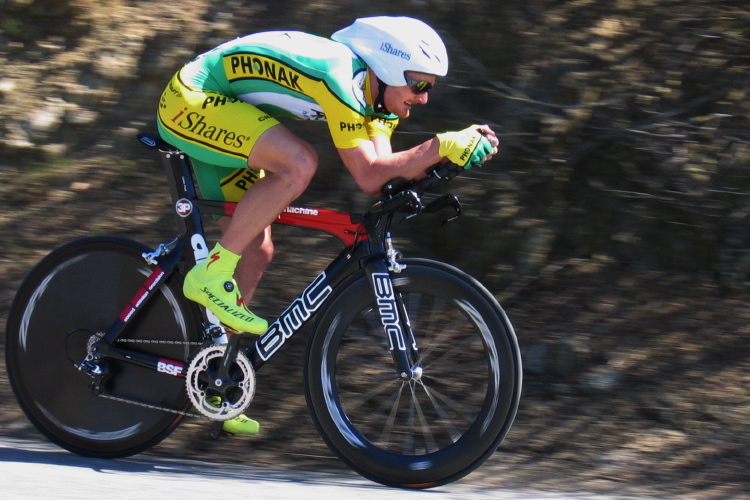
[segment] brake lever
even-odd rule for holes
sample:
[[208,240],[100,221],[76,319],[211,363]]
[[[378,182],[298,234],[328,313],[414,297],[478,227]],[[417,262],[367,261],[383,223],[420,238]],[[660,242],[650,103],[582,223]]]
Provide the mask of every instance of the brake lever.
[[463,212],[462,205],[456,196],[452,194],[446,194],[427,204],[422,211],[425,213],[435,213],[445,208],[454,208],[455,214],[441,222],[441,227],[448,223],[460,218]]

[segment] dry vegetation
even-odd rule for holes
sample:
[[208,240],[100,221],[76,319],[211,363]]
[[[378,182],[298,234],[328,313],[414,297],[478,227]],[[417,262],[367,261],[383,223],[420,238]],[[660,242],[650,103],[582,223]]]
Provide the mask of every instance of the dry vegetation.
[[[241,1],[7,0],[0,7],[0,221],[3,234],[0,256],[0,321],[3,325],[16,287],[31,266],[54,247],[77,236],[114,233],[156,244],[174,235],[159,163],[132,140],[134,130],[153,127],[153,109],[163,84],[180,63],[220,41],[254,30],[292,28],[327,34],[361,14],[406,13],[425,18],[447,36],[453,71],[433,93],[430,105],[401,127],[400,144],[409,145],[429,134],[475,122],[489,122],[503,136],[503,153],[494,163],[453,183],[468,212],[459,225],[404,228],[403,250],[441,257],[468,269],[497,292],[517,330],[524,353],[525,389],[517,421],[498,453],[467,480],[483,485],[699,498],[741,497],[750,487],[747,477],[750,452],[750,375],[748,278],[750,126],[750,11],[744,0],[632,0],[384,1],[376,7],[352,1]],[[318,439],[306,414],[301,379],[302,341],[288,356],[264,367],[253,413],[265,426],[259,438],[208,442],[206,424],[188,422],[152,453],[293,467],[344,470]],[[262,312],[272,316],[338,247],[319,235],[279,229],[279,252],[262,291]],[[304,124],[292,124],[318,147],[324,161],[304,204],[362,210],[364,202],[333,157],[325,133]],[[14,404],[5,373],[0,368],[0,433],[38,438]]]

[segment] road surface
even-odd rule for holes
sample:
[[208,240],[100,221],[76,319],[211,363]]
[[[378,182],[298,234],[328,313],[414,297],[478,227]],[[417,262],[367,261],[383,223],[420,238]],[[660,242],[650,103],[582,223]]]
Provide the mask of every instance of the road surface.
[[131,458],[114,460],[82,457],[67,452],[49,443],[0,437],[0,499],[30,498],[39,499],[82,499],[100,498],[105,500],[132,499],[142,500],[209,499],[219,498],[229,500],[244,498],[256,500],[298,499],[311,500],[320,498],[328,500],[413,500],[469,500],[490,499],[511,500],[610,500],[629,497],[559,494],[527,490],[523,491],[479,488],[464,481],[425,491],[407,491],[388,488],[354,476],[335,475],[309,471],[276,470],[237,464],[215,464],[192,460],[185,460],[141,454]]

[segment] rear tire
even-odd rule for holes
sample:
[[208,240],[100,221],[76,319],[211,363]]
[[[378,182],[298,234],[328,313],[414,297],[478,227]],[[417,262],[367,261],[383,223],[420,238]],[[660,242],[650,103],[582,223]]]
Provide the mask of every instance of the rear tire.
[[[143,284],[151,270],[140,255],[149,248],[131,240],[109,237],[95,237],[74,241],[52,252],[33,269],[20,287],[10,312],[6,330],[6,360],[9,378],[20,405],[31,422],[49,439],[63,448],[81,455],[113,458],[132,455],[150,448],[168,436],[181,419],[180,415],[116,401],[95,395],[90,388],[92,379],[74,366],[85,358],[88,341],[93,334],[106,331]],[[199,339],[195,310],[181,294],[181,277],[174,272],[126,328],[121,339],[192,341]],[[145,401],[158,406],[180,409],[186,408],[188,399],[183,379],[167,375],[128,363],[107,360],[110,373],[103,383],[104,391],[123,397]],[[189,346],[182,344],[146,344],[128,343],[128,348],[162,357],[185,362],[189,355]]]
[[385,485],[408,488],[428,488],[454,481],[468,474],[492,455],[510,428],[517,410],[521,389],[521,358],[514,331],[501,307],[482,285],[458,269],[436,262],[424,260],[404,260],[407,269],[391,276],[395,290],[403,298],[422,358],[423,373],[419,380],[404,382],[398,378],[379,317],[378,307],[366,275],[362,271],[350,283],[336,291],[319,320],[310,341],[305,370],[308,405],[319,432],[332,451],[353,469],[365,477]]

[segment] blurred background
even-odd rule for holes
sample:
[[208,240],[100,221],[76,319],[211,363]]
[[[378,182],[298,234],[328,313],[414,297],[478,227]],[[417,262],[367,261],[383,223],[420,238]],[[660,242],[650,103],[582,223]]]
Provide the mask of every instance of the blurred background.
[[[120,234],[154,245],[173,237],[173,226],[160,159],[135,141],[137,131],[155,131],[155,106],[168,79],[184,62],[224,41],[259,30],[301,30],[325,36],[365,15],[411,15],[430,23],[447,41],[451,67],[424,105],[401,124],[394,137],[395,149],[409,148],[437,133],[486,122],[499,134],[502,152],[482,169],[473,169],[449,187],[464,202],[465,217],[440,229],[440,220],[419,219],[400,225],[402,252],[441,258],[474,274],[499,297],[515,326],[524,355],[525,389],[517,422],[496,455],[468,479],[492,486],[520,485],[563,490],[658,492],[664,496],[702,493],[707,499],[749,490],[750,365],[748,288],[750,227],[750,8],[745,0],[399,0],[363,1],[121,0],[0,0],[0,268],[5,279],[0,291],[0,319],[3,325],[17,286],[34,263],[64,241],[92,234]],[[255,440],[210,443],[204,424],[187,423],[153,452],[331,469],[340,467],[320,442],[306,417],[299,379],[302,347],[261,375],[255,416],[265,424],[263,435]],[[339,248],[325,236],[279,228],[277,261],[269,271],[257,311],[274,316]],[[325,125],[284,122],[316,146],[322,162],[313,184],[297,204],[364,212],[370,199],[358,192],[333,149]],[[4,370],[0,370],[0,432],[35,436],[15,406]]]

